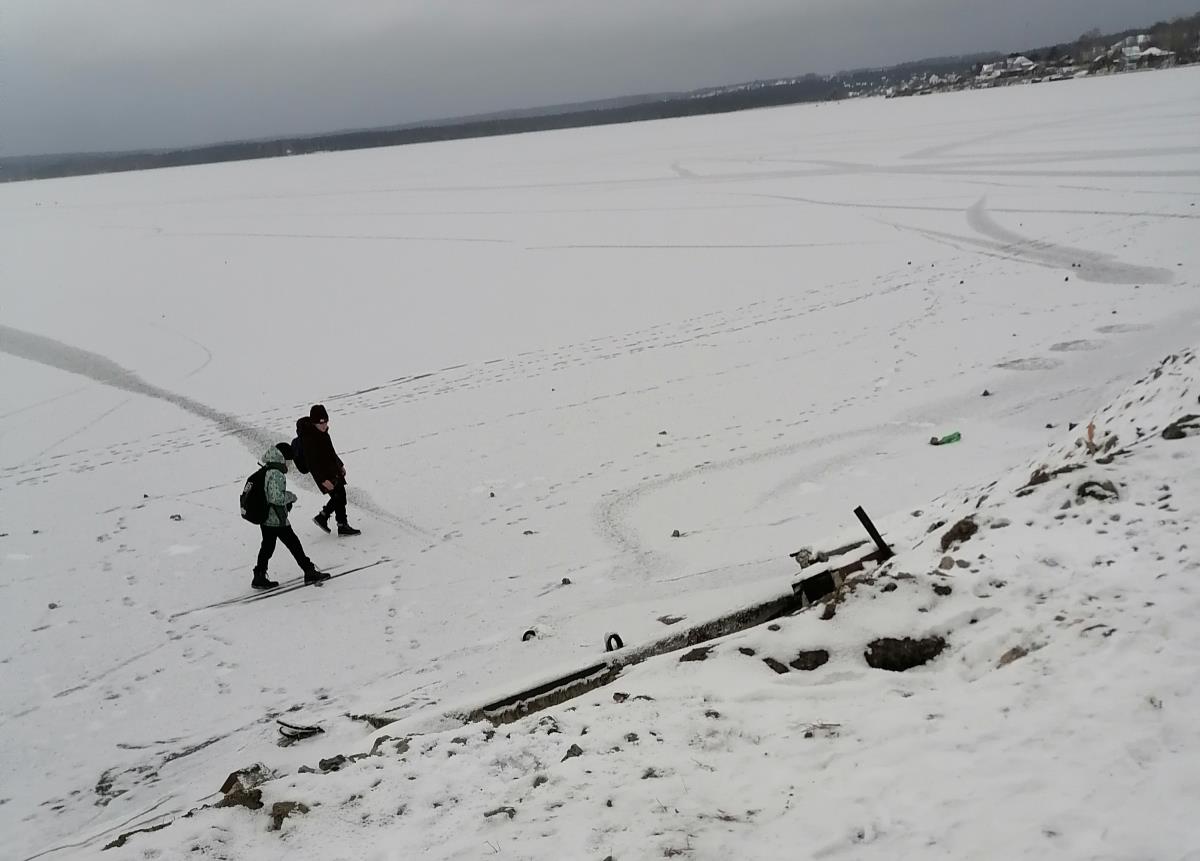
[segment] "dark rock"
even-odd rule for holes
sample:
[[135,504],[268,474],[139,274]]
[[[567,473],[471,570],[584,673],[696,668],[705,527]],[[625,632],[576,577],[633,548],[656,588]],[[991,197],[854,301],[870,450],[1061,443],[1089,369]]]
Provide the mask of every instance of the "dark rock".
[[347,763],[347,756],[339,755],[326,759],[319,759],[318,766],[322,772],[337,771]]
[[510,820],[515,817],[516,810],[512,806],[501,806],[489,811],[487,811],[483,814],[486,819],[497,815],[503,814],[507,815]]
[[827,650],[821,649],[803,651],[799,652],[796,658],[789,662],[789,666],[800,671],[813,671],[827,663],[829,659],[829,654]]
[[1111,501],[1119,498],[1119,493],[1112,481],[1093,481],[1086,481],[1078,487],[1076,495],[1079,502],[1089,498],[1101,501]]
[[676,624],[684,619],[686,617],[670,615],[659,616],[657,620],[668,626]]
[[652,779],[661,777],[661,773],[657,771],[654,767],[649,767],[642,773],[641,779]]
[[944,556],[940,562],[938,568],[943,571],[952,569],[955,565],[955,560],[950,556]]
[[622,692],[613,692],[613,701],[616,703],[622,703],[629,699],[629,694]]
[[773,623],[767,626],[769,631],[777,631],[781,630],[780,625]]
[[742,654],[746,656],[753,656],[757,653],[753,648],[747,647],[739,647],[738,651]]
[[939,655],[946,647],[946,641],[940,635],[920,639],[906,638],[881,638],[871,642],[864,654],[865,661],[873,668],[897,672],[902,672],[926,663]]
[[940,542],[941,550],[945,552],[955,545],[969,540],[978,530],[978,526],[970,516],[961,520],[944,533]]
[[1175,440],[1182,439],[1190,435],[1186,431],[1200,431],[1200,415],[1189,414],[1179,419],[1165,427],[1161,434],[1162,438],[1168,440]]
[[721,715],[718,711],[710,709],[705,711],[704,715],[708,718],[713,719],[719,719]]
[[243,806],[251,810],[257,810],[264,806],[261,797],[261,790],[255,788],[275,776],[265,765],[258,764],[249,768],[230,773],[219,790],[225,796],[214,806],[221,807]]
[[257,810],[263,807],[262,796],[262,789],[246,789],[237,783],[221,800],[216,803],[215,807],[221,808],[237,806],[242,806],[252,810]]
[[572,580],[571,582],[570,578],[564,577],[563,579],[562,577],[561,585],[565,586],[570,585],[572,585]]
[[536,533],[532,530],[526,529],[528,530],[524,530],[523,535],[528,536],[534,535]]
[[990,397],[993,395],[992,394],[989,390],[985,389],[980,396],[985,397]]
[[531,640],[536,638],[537,634],[536,630],[532,629],[527,629],[523,634],[521,638],[523,642]]
[[584,753],[583,749],[576,744],[572,744],[568,749],[566,754],[561,761],[565,761],[568,759],[580,756]]
[[998,667],[1003,667],[1029,654],[1028,649],[1018,645],[1005,652],[998,661]]
[[627,743],[636,743],[640,740],[637,734],[633,732],[629,732],[623,737]]
[[679,658],[680,662],[693,662],[706,660],[712,650],[713,646],[700,646],[686,653]]
[[388,735],[384,735],[375,740],[370,751],[370,756],[379,755],[380,748],[387,742],[391,741],[395,742],[394,748],[394,752],[398,754],[406,753],[409,748],[410,738],[397,739]]
[[48,604],[48,609],[56,609],[60,606],[56,603],[52,602]]
[[170,516],[170,520],[178,522],[178,521],[182,521],[183,517],[179,514],[173,514]]
[[681,534],[680,530],[676,529],[671,533],[671,538],[678,538],[682,537]]
[[763,662],[778,674],[785,674],[789,672],[788,667],[781,662],[772,657],[763,658]]
[[942,520],[937,520],[927,528],[926,534],[929,534],[935,531],[945,525],[946,521]]
[[881,589],[881,591],[886,593],[889,592],[896,591],[898,587],[898,584],[894,582],[887,582]]
[[946,596],[952,594],[952,587],[948,585],[936,584],[933,586],[933,590],[937,595]]
[[548,782],[549,778],[545,774],[540,774],[534,777],[533,784],[533,788],[536,788]]
[[294,814],[306,814],[310,808],[301,802],[284,801],[273,804],[271,812],[272,820],[272,825],[270,830],[276,831],[280,830],[285,819]]

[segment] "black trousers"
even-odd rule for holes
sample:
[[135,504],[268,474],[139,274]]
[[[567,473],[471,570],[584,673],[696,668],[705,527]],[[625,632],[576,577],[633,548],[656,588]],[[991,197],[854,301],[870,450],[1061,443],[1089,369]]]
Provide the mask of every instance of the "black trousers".
[[348,523],[346,508],[347,503],[346,486],[345,480],[340,478],[335,481],[334,489],[328,493],[329,499],[321,511],[321,515],[326,518],[333,513],[338,524]]
[[300,568],[306,572],[313,569],[313,564],[306,555],[299,539],[289,524],[285,524],[281,527],[261,526],[262,542],[254,572],[257,575],[266,575],[269,561],[275,549],[277,541],[281,541],[292,554]]

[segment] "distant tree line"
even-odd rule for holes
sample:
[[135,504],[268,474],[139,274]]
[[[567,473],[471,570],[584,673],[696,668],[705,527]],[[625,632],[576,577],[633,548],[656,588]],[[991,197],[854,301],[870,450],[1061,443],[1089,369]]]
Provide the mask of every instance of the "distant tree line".
[[566,111],[552,114],[471,120],[396,129],[383,129],[227,143],[174,150],[19,157],[0,160],[0,178],[9,181],[158,168],[419,143],[710,114],[839,98],[844,90],[828,78],[812,75],[780,84],[771,83],[669,98],[613,108]]
[[[999,53],[929,59],[878,69],[853,70],[829,77],[812,75],[779,81],[763,81],[609,106],[513,114],[405,127],[285,137],[256,141],[242,141],[178,149],[108,153],[80,153],[0,159],[0,182],[178,166],[419,143],[710,114],[790,104],[840,99],[864,85],[907,79],[914,75],[967,73],[1003,56]],[[1047,46],[1024,53],[1029,59],[1049,65],[1101,63],[1111,45],[1131,35],[1148,34],[1152,44],[1174,53],[1181,64],[1200,60],[1200,13],[1155,24],[1151,28],[1106,34],[1091,29],[1072,43]]]

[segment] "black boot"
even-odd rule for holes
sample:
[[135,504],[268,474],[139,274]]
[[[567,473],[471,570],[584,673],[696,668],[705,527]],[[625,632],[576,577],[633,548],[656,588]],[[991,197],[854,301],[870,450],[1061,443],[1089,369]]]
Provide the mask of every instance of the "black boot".
[[351,526],[346,522],[338,523],[338,534],[341,536],[353,536],[360,535],[361,531]]
[[313,518],[314,523],[327,534],[331,532],[329,524],[329,514],[323,511]]
[[305,572],[304,577],[305,584],[319,584],[325,580],[330,579],[331,575],[313,568]]
[[278,582],[267,578],[265,572],[253,571],[252,588],[263,590],[275,588],[279,586]]

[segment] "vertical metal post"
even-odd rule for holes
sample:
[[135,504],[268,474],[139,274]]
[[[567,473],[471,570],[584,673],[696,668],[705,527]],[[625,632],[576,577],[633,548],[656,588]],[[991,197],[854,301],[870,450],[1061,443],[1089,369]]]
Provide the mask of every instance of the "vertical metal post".
[[881,559],[888,559],[895,555],[893,551],[884,540],[881,535],[868,516],[862,506],[855,508],[854,512],[879,550]]

